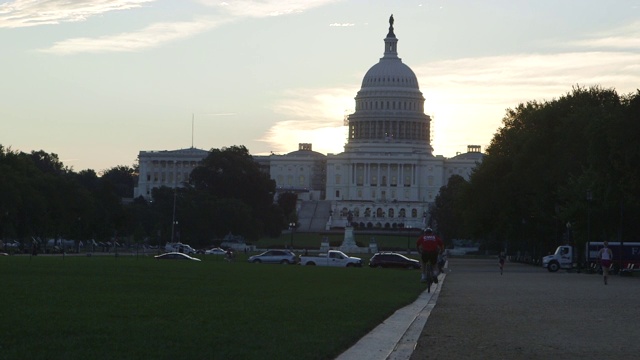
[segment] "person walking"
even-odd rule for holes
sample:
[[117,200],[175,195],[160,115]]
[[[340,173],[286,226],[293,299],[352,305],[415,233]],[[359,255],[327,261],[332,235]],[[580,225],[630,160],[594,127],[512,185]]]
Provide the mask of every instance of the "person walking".
[[603,246],[599,251],[598,256],[603,272],[604,284],[607,285],[607,281],[610,267],[613,257],[612,251],[608,246],[608,241],[604,241]]
[[500,272],[501,276],[503,274],[503,270],[506,257],[504,252],[500,252],[498,256]]

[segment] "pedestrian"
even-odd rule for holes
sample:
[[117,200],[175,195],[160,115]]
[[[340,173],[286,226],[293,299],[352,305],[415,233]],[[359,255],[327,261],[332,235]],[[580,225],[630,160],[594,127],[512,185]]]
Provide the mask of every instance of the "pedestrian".
[[608,246],[608,241],[604,241],[603,246],[599,251],[598,256],[603,272],[604,284],[607,285],[607,280],[613,256],[611,249]]
[[504,252],[500,252],[498,256],[499,262],[500,272],[501,276],[503,274],[503,270],[506,257]]

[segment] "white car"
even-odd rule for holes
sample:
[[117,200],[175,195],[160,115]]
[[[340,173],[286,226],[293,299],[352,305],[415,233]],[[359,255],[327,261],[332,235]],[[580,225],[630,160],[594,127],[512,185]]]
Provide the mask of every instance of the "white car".
[[153,257],[157,259],[170,260],[184,260],[201,261],[200,259],[193,257],[190,256],[186,254],[178,252],[168,252],[170,253],[166,253],[159,255]]
[[266,263],[289,264],[297,264],[298,258],[292,251],[288,250],[268,250],[258,255],[254,255],[248,258],[248,262],[253,263]]
[[205,254],[210,255],[225,255],[226,253],[226,251],[220,248],[216,248],[209,249],[205,251]]

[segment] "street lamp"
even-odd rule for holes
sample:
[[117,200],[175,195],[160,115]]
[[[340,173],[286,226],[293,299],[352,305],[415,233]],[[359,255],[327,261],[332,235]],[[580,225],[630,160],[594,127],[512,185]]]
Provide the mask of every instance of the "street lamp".
[[290,249],[293,249],[293,244],[292,246],[293,240],[293,234],[296,227],[296,222],[291,222],[289,223],[290,235]]
[[588,217],[587,226],[587,245],[590,241],[590,204],[592,200],[592,193],[589,189],[586,194],[587,206],[587,213]]

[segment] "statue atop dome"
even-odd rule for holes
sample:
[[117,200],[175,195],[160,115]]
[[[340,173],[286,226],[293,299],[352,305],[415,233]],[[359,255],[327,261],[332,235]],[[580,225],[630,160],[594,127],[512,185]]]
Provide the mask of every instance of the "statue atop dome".
[[387,36],[388,37],[395,37],[393,25],[394,23],[394,18],[392,13],[389,19],[389,24],[390,24],[389,28],[389,32]]

